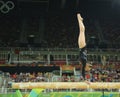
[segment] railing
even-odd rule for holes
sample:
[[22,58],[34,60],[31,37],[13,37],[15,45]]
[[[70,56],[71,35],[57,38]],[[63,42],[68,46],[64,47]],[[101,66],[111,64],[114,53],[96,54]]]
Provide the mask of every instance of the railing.
[[[53,49],[49,48],[41,49],[43,48],[0,48],[0,63],[4,63],[2,64],[8,63],[6,64],[15,63],[33,63],[50,64],[63,62],[63,64],[68,64],[66,65],[73,63],[75,63],[75,61],[80,61],[78,60],[79,56],[79,49],[75,48],[71,48],[67,49],[63,48],[57,48]],[[92,49],[88,49],[89,53],[88,51],[88,61],[91,62],[98,62],[104,64],[104,62],[115,61],[113,62],[118,62],[120,59],[120,49],[101,49],[103,50],[99,49],[96,50]]]
[[[14,52],[14,50],[25,51],[79,51],[79,48],[47,48],[33,47],[0,47],[0,51],[9,51],[13,50]],[[106,48],[108,49],[98,49],[100,48],[97,49],[87,48],[88,52],[89,51],[97,52],[95,51],[100,52],[106,51],[104,52],[110,51],[119,52],[120,50],[120,49]]]

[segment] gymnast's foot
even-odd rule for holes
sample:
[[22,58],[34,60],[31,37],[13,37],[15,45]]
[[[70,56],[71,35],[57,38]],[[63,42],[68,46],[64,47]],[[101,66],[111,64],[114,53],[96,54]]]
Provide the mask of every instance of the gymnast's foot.
[[79,12],[77,15],[77,18],[79,22],[82,21],[83,21],[83,19],[80,14]]

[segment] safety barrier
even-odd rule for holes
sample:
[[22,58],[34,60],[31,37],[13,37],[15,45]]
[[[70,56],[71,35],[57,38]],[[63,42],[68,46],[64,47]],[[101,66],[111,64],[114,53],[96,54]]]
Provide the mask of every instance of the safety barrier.
[[[24,48],[0,48],[0,62],[3,63],[9,63],[7,64],[14,63],[34,63],[32,62],[38,63],[38,62],[42,64],[52,64],[50,63],[58,64],[62,63],[63,64],[78,64],[79,62],[77,60],[79,55],[77,54],[79,54],[79,50],[75,48],[67,49],[62,48],[56,49],[43,49],[33,48],[35,49],[31,48],[28,49]],[[107,60],[111,60],[112,58],[112,61],[117,62],[120,58],[119,49],[115,50],[93,50],[89,49],[88,52],[89,50],[88,56],[88,60],[94,62],[98,62],[103,64],[107,62]]]

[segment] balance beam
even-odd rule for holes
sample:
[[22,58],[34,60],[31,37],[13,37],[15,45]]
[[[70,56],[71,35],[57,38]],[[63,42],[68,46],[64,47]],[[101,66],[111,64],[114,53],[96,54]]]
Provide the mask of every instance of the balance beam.
[[120,89],[120,82],[24,82],[24,83],[22,82],[20,83],[12,83],[12,88],[15,89],[31,89],[36,88],[51,89]]

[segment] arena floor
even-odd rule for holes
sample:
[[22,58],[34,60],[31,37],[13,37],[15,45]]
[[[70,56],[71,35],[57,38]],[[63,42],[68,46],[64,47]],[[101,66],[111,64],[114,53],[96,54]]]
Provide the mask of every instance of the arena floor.
[[[44,93],[38,94],[40,95],[36,97],[38,97],[120,97],[120,93],[118,92],[106,92],[105,91],[104,96],[103,95],[103,93],[101,92],[51,92],[49,93]],[[21,97],[17,95],[13,93],[14,94],[0,94],[0,97]],[[28,97],[29,94],[23,94],[23,97]]]

